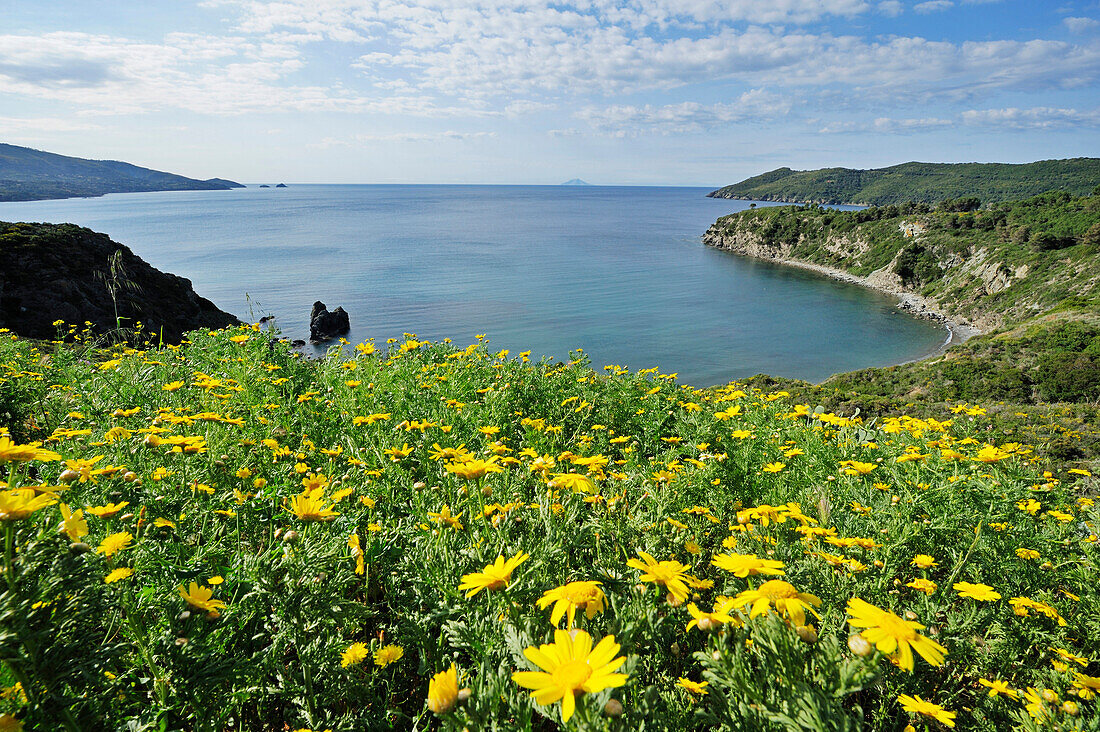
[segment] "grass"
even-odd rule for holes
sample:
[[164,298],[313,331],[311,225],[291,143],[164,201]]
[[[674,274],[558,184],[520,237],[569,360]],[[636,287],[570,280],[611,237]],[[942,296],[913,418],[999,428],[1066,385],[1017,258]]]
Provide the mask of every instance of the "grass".
[[[75,344],[41,344],[6,335],[0,341],[0,411],[10,437],[0,439],[8,490],[0,493],[0,526],[8,543],[0,601],[1,729],[255,730],[476,729],[931,729],[1098,729],[1094,692],[1100,685],[1100,594],[1098,590],[1095,479],[1082,469],[1052,471],[1026,443],[988,444],[988,412],[972,403],[920,419],[844,417],[747,384],[697,391],[652,370],[633,373],[615,365],[593,369],[580,351],[567,363],[535,363],[479,341],[466,347],[417,341],[334,349],[321,361],[306,361],[259,328],[194,332],[179,348],[100,348],[77,332]],[[553,605],[574,600],[576,640],[554,630]],[[583,663],[588,635],[598,644],[594,668]],[[537,702],[526,686],[550,685]]]

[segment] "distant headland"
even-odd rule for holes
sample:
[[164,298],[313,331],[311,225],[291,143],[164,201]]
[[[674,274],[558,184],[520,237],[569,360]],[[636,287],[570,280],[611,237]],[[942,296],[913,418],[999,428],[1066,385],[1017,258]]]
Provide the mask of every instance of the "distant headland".
[[1053,190],[1062,190],[1077,196],[1088,195],[1100,180],[1100,158],[1079,157],[1061,160],[1046,160],[1023,164],[991,163],[932,163],[910,162],[885,168],[864,170],[838,167],[804,171],[783,167],[713,191],[707,196],[716,198],[830,205],[848,204],[881,206],[911,202],[935,203],[948,198],[977,196],[984,204],[1023,199]]
[[239,183],[221,178],[202,180],[150,169],[119,161],[93,160],[66,156],[0,142],[0,201],[24,201],[98,196],[114,193],[195,190],[223,190],[246,187]]
[[579,178],[575,178],[562,183],[559,185],[568,186],[590,186],[591,184]]

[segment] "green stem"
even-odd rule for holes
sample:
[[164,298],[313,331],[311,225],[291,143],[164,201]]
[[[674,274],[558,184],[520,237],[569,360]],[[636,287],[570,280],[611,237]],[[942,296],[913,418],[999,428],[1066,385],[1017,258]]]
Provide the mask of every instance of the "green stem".
[[14,561],[14,523],[9,521],[5,523],[5,574],[9,590],[14,596],[15,586]]
[[162,709],[168,709],[168,688],[162,671],[154,661],[144,641],[144,632],[142,627],[131,609],[131,600],[128,590],[124,596],[123,608],[127,622],[134,637],[134,641],[142,658],[149,670],[154,680],[154,688],[157,699]]

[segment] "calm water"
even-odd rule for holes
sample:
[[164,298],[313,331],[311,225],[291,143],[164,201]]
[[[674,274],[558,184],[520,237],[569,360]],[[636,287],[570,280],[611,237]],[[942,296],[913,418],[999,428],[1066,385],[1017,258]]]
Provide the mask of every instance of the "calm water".
[[702,387],[761,372],[818,381],[836,372],[915,359],[936,349],[946,339],[943,329],[898,312],[895,299],[803,271],[749,260],[703,246],[699,238],[716,217],[748,207],[746,202],[704,198],[708,189],[627,187],[296,185],[286,189],[117,194],[95,199],[0,204],[0,221],[74,222],[109,234],[156,267],[191,279],[197,292],[246,320],[273,313],[284,333],[298,339],[308,337],[308,314],[315,299],[350,312],[353,344],[372,336],[379,343],[408,331],[433,341],[449,336],[461,345],[486,332],[492,346],[565,359],[573,348],[584,348],[597,368],[612,363],[679,373],[682,382]]

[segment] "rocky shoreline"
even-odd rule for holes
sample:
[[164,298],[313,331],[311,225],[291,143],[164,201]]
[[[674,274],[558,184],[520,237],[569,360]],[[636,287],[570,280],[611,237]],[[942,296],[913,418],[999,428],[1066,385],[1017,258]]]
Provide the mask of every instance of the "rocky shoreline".
[[739,237],[731,240],[725,236],[713,225],[703,237],[703,244],[740,255],[815,272],[843,282],[854,284],[897,297],[899,309],[919,318],[941,324],[948,331],[948,337],[936,351],[917,360],[939,356],[950,347],[960,344],[972,337],[983,334],[984,330],[969,322],[951,316],[944,312],[935,301],[905,289],[886,277],[873,275],[864,277],[833,267],[800,260],[789,256],[780,248],[765,247],[753,242],[741,241]]

